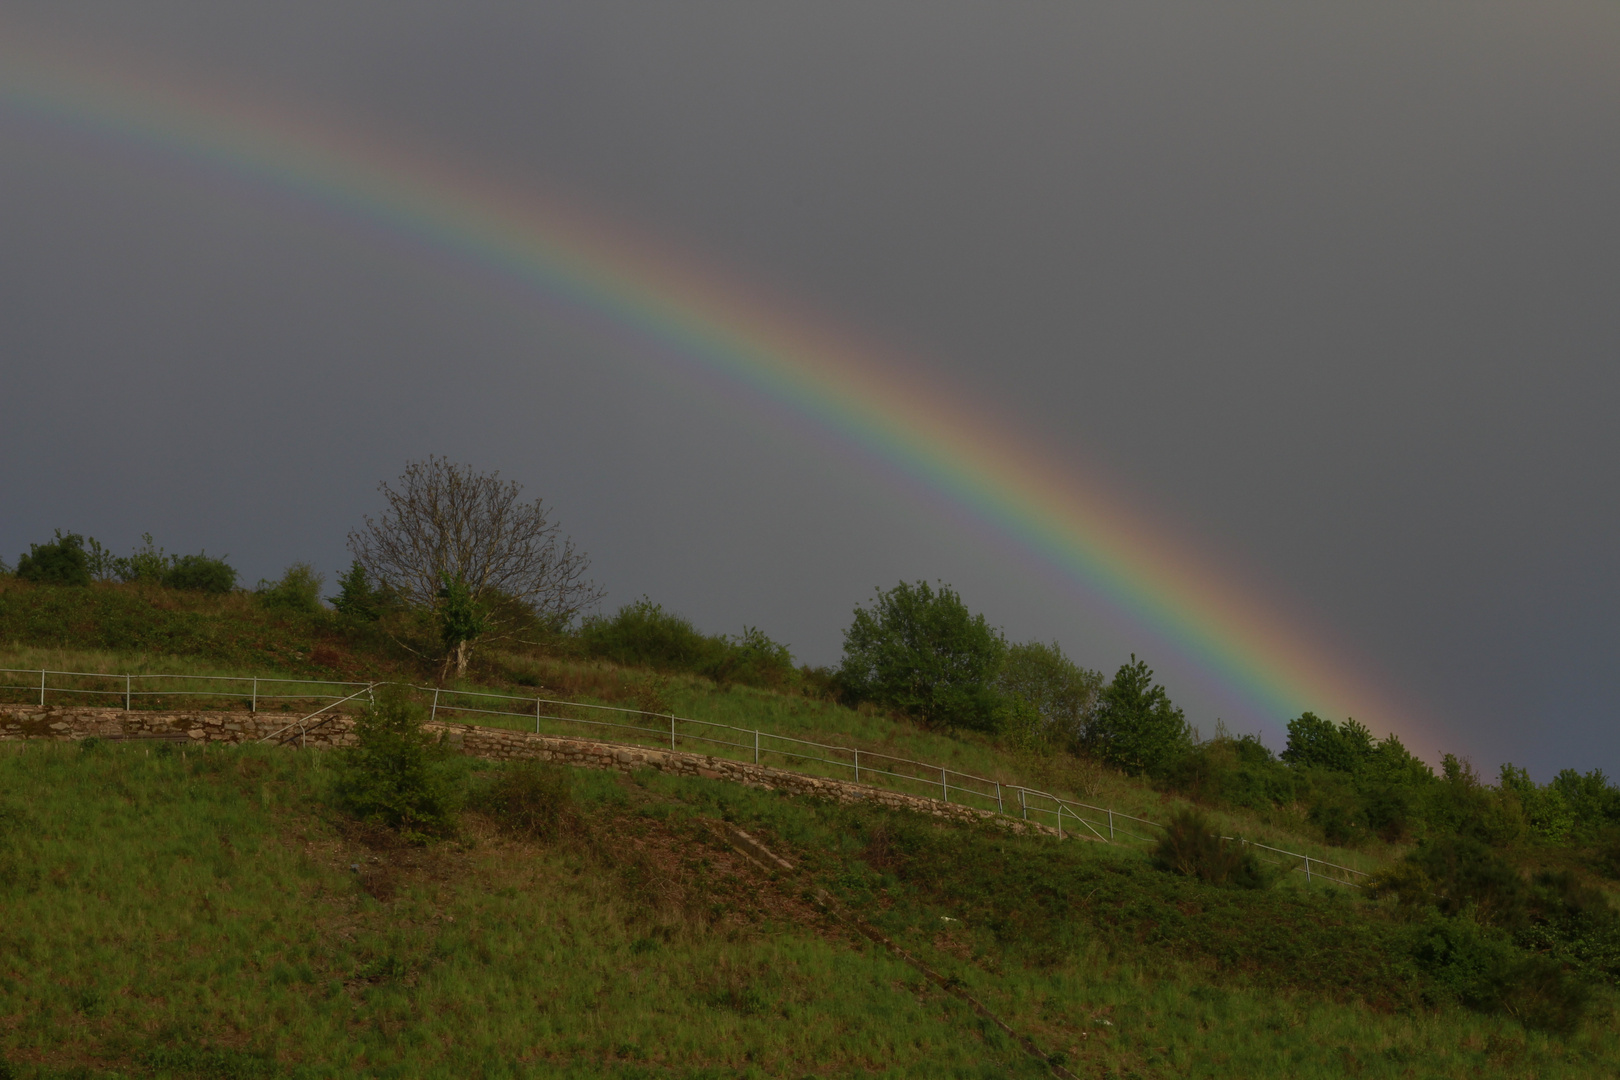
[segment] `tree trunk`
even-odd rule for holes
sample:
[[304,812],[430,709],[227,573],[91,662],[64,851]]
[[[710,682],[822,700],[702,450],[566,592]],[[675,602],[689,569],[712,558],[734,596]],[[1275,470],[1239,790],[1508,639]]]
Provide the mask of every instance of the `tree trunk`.
[[458,678],[465,676],[467,668],[470,649],[468,640],[462,640],[457,645],[455,650],[456,672]]

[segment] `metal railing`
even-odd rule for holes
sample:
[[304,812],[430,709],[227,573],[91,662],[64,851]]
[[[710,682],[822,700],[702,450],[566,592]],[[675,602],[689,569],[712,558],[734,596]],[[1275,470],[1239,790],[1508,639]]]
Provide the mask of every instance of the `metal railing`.
[[[36,669],[0,669],[0,677],[29,676],[29,682],[0,682],[0,692],[16,691],[33,698],[43,707],[53,693],[58,701],[74,696],[103,700],[109,697],[121,701],[126,711],[132,710],[137,700],[155,698],[198,697],[247,701],[251,711],[257,712],[261,702],[321,701],[336,700],[373,684],[330,680],[162,674],[108,674]],[[100,680],[89,686],[81,684],[85,680]],[[79,680],[81,685],[69,685],[67,680]],[[336,687],[339,693],[323,692]],[[300,687],[302,692],[287,692]]]
[[[1133,841],[1155,843],[1167,828],[1159,822],[936,765],[853,747],[819,743],[764,731],[629,708],[485,692],[413,688],[431,697],[430,720],[441,715],[499,717],[511,723],[521,721],[539,735],[545,723],[577,725],[607,732],[602,741],[675,749],[696,744],[721,750],[717,755],[764,765],[775,757],[787,766],[813,764],[859,783],[889,788],[1004,815],[1053,828],[1059,836],[1078,835],[1110,843]],[[1239,837],[1221,836],[1223,840],[1268,853],[1264,858],[1290,872],[1302,872],[1308,882],[1322,880],[1360,889],[1355,879],[1368,877],[1368,872]]]
[[[591,730],[600,741],[624,745],[654,745],[676,751],[683,745],[714,748],[713,755],[758,764],[776,763],[808,775],[826,775],[1007,816],[1053,829],[1060,838],[1071,835],[1111,843],[1134,842],[1156,843],[1167,827],[1148,819],[933,764],[854,747],[821,743],[765,731],[630,708],[487,692],[408,686],[429,704],[430,719],[490,716],[541,734],[543,725],[571,725]],[[185,697],[244,700],[256,712],[260,702],[301,700],[328,703],[266,738],[269,742],[297,728],[296,739],[336,716],[309,726],[308,721],[343,703],[390,684],[307,679],[149,674],[123,675],[26,669],[0,669],[0,676],[29,675],[29,683],[0,683],[0,691],[23,691],[46,705],[50,694],[121,698],[127,711],[138,699]],[[1239,837],[1220,838],[1265,852],[1267,861],[1304,874],[1308,883],[1321,880],[1356,888],[1368,872]],[[115,680],[123,685],[100,689],[63,685],[63,680]],[[209,684],[198,688],[151,689],[150,684],[162,680]]]

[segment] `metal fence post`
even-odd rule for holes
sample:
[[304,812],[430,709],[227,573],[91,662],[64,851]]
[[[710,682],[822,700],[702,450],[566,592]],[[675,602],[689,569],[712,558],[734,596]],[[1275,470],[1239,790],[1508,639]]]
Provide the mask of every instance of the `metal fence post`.
[[996,785],[997,793],[998,813],[1004,814],[1005,813],[1002,796],[1001,786],[998,780]]
[[439,688],[435,688],[433,698],[430,714],[430,722],[436,721],[436,713],[440,692]]
[[670,715],[670,746],[673,751],[676,746],[676,720],[675,716],[672,712]]
[[853,752],[854,756],[854,780],[858,783],[860,779],[859,751],[856,747]]
[[942,800],[948,804],[948,783],[946,774],[946,770],[943,766],[941,769],[942,793]]
[[1310,865],[1311,861],[1309,856],[1304,856],[1305,870],[1308,884],[1310,883],[1312,878]]
[[1026,789],[1018,788],[1022,820],[1028,821],[1028,810],[1026,797],[1027,793]]
[[758,765],[760,758],[760,733],[758,729],[754,729],[754,764]]
[[1111,808],[1108,809],[1109,835],[1111,841],[1115,840],[1114,816]]
[[126,690],[125,699],[126,697],[125,708],[126,712],[131,711],[131,676],[126,674]]
[[250,712],[256,713],[256,709],[258,682],[257,676],[252,679],[252,686],[250,706]]
[[42,708],[45,705],[46,695],[46,670],[41,668],[40,697],[40,704]]
[[535,732],[538,736],[540,732],[541,699],[537,698],[535,702]]

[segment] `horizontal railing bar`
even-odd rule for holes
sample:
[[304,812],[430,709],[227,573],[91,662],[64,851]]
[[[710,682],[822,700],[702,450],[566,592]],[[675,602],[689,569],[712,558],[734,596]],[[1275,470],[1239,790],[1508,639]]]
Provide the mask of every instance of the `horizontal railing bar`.
[[180,679],[248,683],[279,683],[347,687],[364,687],[374,684],[336,680],[285,678],[261,676],[228,676],[157,673],[135,674],[116,674],[81,672],[50,669],[11,669],[0,669],[0,674],[37,674],[110,679]]
[[[412,690],[435,693],[437,711],[516,719],[578,724],[633,732],[639,737],[662,739],[668,737],[820,764],[932,789],[936,783],[952,787],[958,799],[995,799],[997,810],[1005,814],[1005,796],[1017,793],[1023,814],[1050,815],[1061,825],[1065,813],[1101,836],[1098,826],[1107,825],[1110,839],[1121,835],[1151,843],[1156,839],[1119,828],[1118,821],[1132,821],[1162,831],[1165,825],[1108,808],[1066,800],[1047,793],[935,765],[860,748],[821,743],[780,734],[646,710],[481,691],[451,690],[408,686]],[[270,701],[335,697],[334,705],[359,695],[242,693],[225,690],[135,690],[135,680],[172,679],[234,684],[300,685],[309,687],[370,688],[386,685],[332,680],[155,673],[140,675],[0,668],[0,674],[40,674],[40,684],[0,684],[0,690],[134,697],[254,697]],[[1334,877],[1327,869],[1364,877],[1370,873],[1247,839],[1222,837],[1322,868],[1324,872],[1309,875],[1360,889],[1356,883]],[[635,725],[539,712],[542,705],[595,710],[647,718],[657,724]],[[47,685],[49,677],[124,679],[124,690],[101,690]],[[751,744],[680,731],[679,724],[721,729],[755,737]],[[521,705],[525,711],[486,709],[452,703],[458,698],[495,699]],[[767,741],[849,755],[849,759],[805,753],[770,745]],[[881,767],[878,762],[926,770],[928,775],[909,775]],[[1031,800],[1048,800],[1053,806],[1031,805]],[[1081,812],[1104,815],[1095,821]]]

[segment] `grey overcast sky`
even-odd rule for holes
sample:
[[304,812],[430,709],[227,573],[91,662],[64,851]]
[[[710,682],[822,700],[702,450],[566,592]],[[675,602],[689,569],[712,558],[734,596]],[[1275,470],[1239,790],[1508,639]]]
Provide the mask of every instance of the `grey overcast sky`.
[[[917,363],[909,373],[1024,431],[1055,464],[1091,473],[1410,712],[1386,727],[1495,766],[1620,770],[1620,504],[1620,197],[1620,6],[1611,2],[1313,3],[745,3],[105,2],[0,0],[0,44],[93,57],[397,146],[515,188],[577,200]],[[170,550],[227,552],[249,582],[307,558],[332,575],[346,565],[344,537],[406,460],[436,453],[502,472],[550,502],[616,604],[646,593],[715,632],[757,625],[810,663],[834,663],[853,606],[900,579],[945,579],[1015,639],[1056,639],[1080,662],[1107,671],[1142,654],[1206,734],[1217,716],[1280,745],[1277,723],[1174,648],[967,513],[682,365],[550,322],[519,296],[298,202],[0,103],[0,552],[9,559],[61,526],[128,550],[146,530]]]

